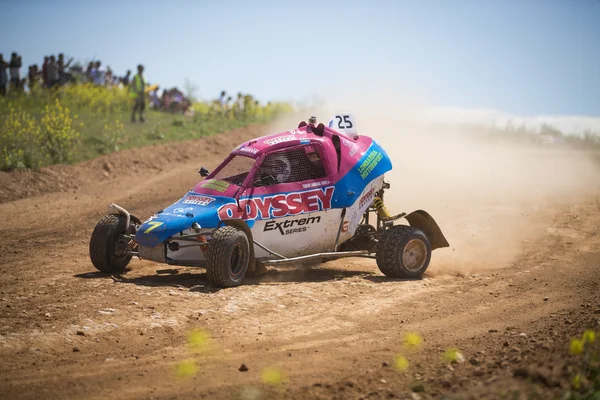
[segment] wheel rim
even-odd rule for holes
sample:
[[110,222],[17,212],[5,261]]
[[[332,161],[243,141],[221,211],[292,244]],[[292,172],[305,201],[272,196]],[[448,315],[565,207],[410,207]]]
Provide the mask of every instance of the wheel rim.
[[129,240],[121,236],[116,241],[115,245],[114,256],[117,261],[121,261],[126,259],[129,255],[128,249],[129,249]]
[[408,270],[414,272],[420,270],[424,266],[427,256],[427,248],[425,244],[422,240],[416,239],[411,239],[405,246],[402,255],[402,259],[404,267]]
[[244,249],[242,245],[238,243],[234,247],[230,259],[230,269],[233,276],[238,275],[242,271],[244,264]]

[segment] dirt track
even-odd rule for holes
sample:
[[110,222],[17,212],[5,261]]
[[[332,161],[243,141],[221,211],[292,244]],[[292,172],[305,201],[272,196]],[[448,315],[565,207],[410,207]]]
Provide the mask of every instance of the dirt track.
[[[569,338],[600,321],[600,196],[591,196],[562,208],[546,208],[544,233],[527,242],[509,268],[474,271],[467,275],[445,274],[444,264],[433,262],[424,280],[401,281],[384,278],[373,262],[358,259],[332,262],[308,269],[280,268],[235,289],[215,290],[206,285],[203,271],[184,267],[165,271],[166,266],[133,259],[130,272],[119,277],[95,273],[88,256],[88,242],[92,229],[112,201],[124,206],[143,219],[182,196],[198,179],[199,160],[210,169],[242,139],[257,136],[258,127],[188,143],[124,152],[75,166],[52,168],[38,174],[0,175],[0,213],[3,217],[0,268],[0,398],[242,398],[416,398],[408,385],[420,380],[425,390],[415,395],[423,399],[452,393],[467,398],[497,398],[512,388],[544,399],[559,395],[568,385],[571,360],[567,352]],[[421,351],[407,356],[411,364],[405,373],[393,370],[394,358],[402,349],[402,336],[408,332],[418,332],[424,339]],[[210,333],[213,345],[209,352],[194,357],[187,344],[187,334],[196,327]],[[260,382],[261,370],[278,366],[285,374],[287,382],[273,389]],[[467,361],[450,368],[439,360],[442,351],[452,345],[460,349]],[[173,373],[179,363],[192,357],[199,362],[198,374],[182,379]],[[21,181],[37,183],[26,193]],[[516,369],[531,379],[513,377]],[[249,371],[237,371],[243,363]]]

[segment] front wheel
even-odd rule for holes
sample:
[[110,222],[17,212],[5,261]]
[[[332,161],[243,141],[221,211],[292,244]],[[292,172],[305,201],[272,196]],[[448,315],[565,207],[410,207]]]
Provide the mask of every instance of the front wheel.
[[398,278],[421,278],[430,263],[431,255],[431,245],[429,239],[421,230],[408,226],[400,225],[396,225],[384,232],[377,247],[376,259],[378,267],[382,273],[389,277]]
[[[110,214],[105,216],[99,221],[94,230],[91,237],[89,247],[90,258],[94,266],[100,271],[108,273],[112,273],[123,272],[132,258],[129,245],[129,239],[124,235],[126,232],[126,216]],[[134,229],[131,224],[128,230]]]
[[245,233],[231,226],[224,226],[215,231],[208,247],[206,256],[207,264],[206,268],[208,281],[212,286],[224,288],[237,286],[241,284],[249,265],[250,251],[249,242]]

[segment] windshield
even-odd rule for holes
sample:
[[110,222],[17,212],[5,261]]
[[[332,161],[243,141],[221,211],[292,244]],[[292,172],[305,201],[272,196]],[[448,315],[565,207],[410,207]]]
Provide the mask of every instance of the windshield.
[[240,155],[236,155],[230,159],[214,176],[210,177],[212,179],[219,179],[238,186],[242,185],[255,162],[253,158]]

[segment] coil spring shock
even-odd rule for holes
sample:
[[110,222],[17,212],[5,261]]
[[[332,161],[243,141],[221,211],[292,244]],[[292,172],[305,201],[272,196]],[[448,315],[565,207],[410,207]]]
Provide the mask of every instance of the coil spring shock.
[[380,219],[386,219],[391,217],[391,215],[384,204],[382,200],[379,196],[376,196],[373,202],[373,205]]

